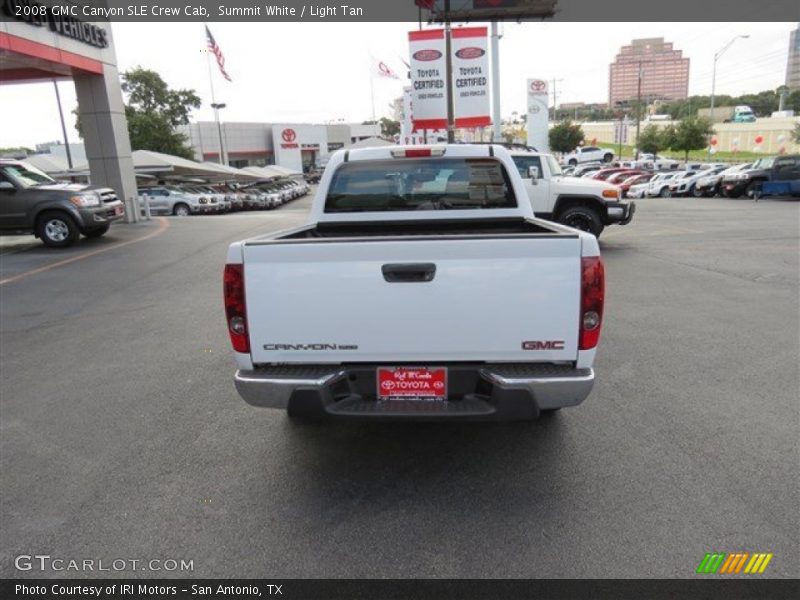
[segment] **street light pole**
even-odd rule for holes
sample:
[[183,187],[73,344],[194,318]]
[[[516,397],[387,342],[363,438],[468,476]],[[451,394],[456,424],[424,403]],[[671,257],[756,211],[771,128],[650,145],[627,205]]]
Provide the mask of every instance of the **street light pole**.
[[[714,123],[715,93],[715,88],[716,70],[717,62],[724,52],[728,50],[731,45],[738,39],[745,39],[749,38],[749,35],[738,35],[733,38],[720,50],[714,54],[712,73],[712,86],[710,102],[710,109],[709,114],[712,127]],[[711,155],[711,147],[709,146],[708,150],[709,158]]]
[[219,117],[219,110],[224,109],[227,105],[224,103],[217,103],[215,102],[210,105],[214,110],[214,115],[218,131],[219,143],[219,163],[225,165],[226,163],[224,156],[224,149],[221,124]]
[[636,143],[635,160],[638,161],[640,151],[639,136],[640,132],[641,110],[641,91],[643,70],[642,66],[642,62],[639,62],[638,67],[637,101],[636,110]]

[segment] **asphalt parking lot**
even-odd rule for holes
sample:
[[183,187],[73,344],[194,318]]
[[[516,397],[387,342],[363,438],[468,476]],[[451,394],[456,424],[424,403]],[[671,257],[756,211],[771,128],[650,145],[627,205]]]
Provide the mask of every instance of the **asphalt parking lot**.
[[[594,392],[583,405],[533,423],[477,424],[294,424],[282,412],[254,409],[239,399],[231,384],[234,370],[221,306],[221,273],[227,243],[256,233],[297,225],[305,219],[311,196],[272,212],[155,221],[114,227],[105,239],[84,241],[68,251],[50,251],[31,239],[5,242],[0,257],[0,360],[0,476],[2,480],[0,577],[42,576],[14,569],[15,555],[41,553],[64,558],[193,559],[192,573],[141,572],[137,576],[269,577],[691,577],[706,551],[774,552],[766,577],[797,577],[800,562],[798,520],[798,407],[800,204],[796,200],[644,199],[630,227],[608,229],[601,242],[607,269],[606,315]],[[72,571],[44,575],[81,576]]]

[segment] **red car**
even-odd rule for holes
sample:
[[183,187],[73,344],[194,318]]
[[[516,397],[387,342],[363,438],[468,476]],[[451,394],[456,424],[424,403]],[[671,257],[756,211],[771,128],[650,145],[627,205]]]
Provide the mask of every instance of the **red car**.
[[617,185],[621,191],[621,196],[626,197],[628,191],[632,185],[635,185],[649,182],[654,175],[653,173],[646,172],[629,176],[619,183]]
[[649,172],[639,169],[626,169],[626,170],[615,173],[605,180],[609,183],[618,184],[622,183],[625,179],[637,175],[641,175]]
[[602,169],[596,172],[589,176],[589,178],[600,180],[606,180],[612,175],[625,171],[629,171],[631,169],[627,168],[618,167],[616,168],[612,168]]

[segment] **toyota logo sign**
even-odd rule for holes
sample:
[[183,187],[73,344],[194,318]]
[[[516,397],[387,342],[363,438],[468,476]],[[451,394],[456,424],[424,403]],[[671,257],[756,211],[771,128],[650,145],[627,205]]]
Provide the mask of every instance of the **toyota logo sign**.
[[282,138],[285,142],[290,143],[296,141],[296,133],[292,128],[287,128],[282,131]]
[[531,80],[530,86],[531,92],[536,93],[541,93],[546,92],[547,88],[547,83],[542,80]]
[[424,49],[418,51],[413,54],[413,58],[418,61],[431,61],[439,59],[443,54],[437,50],[433,49]]
[[473,59],[478,58],[484,55],[485,51],[483,49],[476,47],[466,47],[457,51],[455,54],[458,58],[463,59]]

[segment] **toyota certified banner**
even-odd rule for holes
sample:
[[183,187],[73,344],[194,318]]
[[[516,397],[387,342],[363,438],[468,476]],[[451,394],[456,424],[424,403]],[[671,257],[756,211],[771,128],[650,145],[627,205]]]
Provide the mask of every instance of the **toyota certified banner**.
[[489,68],[487,46],[487,27],[464,27],[452,30],[452,53],[454,110],[455,126],[459,128],[471,128],[491,125],[490,108]]
[[410,63],[412,86],[413,120],[415,130],[447,129],[447,100],[445,46],[444,29],[415,31],[409,33]]

